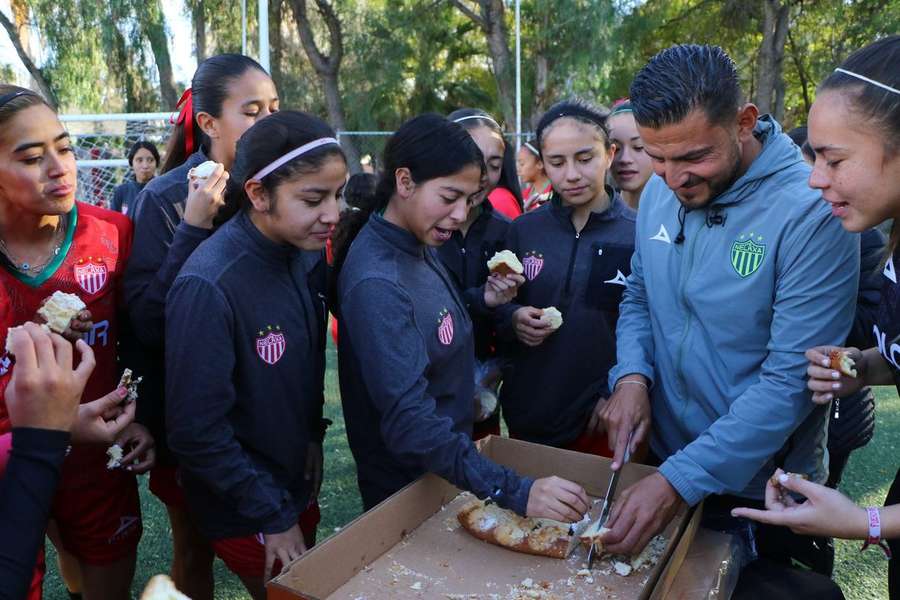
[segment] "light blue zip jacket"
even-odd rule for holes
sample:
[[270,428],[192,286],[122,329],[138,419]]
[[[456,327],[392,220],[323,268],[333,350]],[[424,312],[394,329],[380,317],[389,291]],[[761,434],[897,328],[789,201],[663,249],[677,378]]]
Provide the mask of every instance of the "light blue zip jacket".
[[843,343],[853,320],[859,272],[859,239],[842,228],[818,193],[807,186],[809,171],[796,147],[770,116],[760,118],[755,133],[764,146],[745,174],[706,208],[686,212],[683,243],[678,244],[680,202],[662,179],[654,175],[643,190],[636,232],[636,247],[617,326],[618,363],[609,374],[610,390],[622,376],[637,372],[651,379],[652,432],[651,449],[664,461],[659,471],[691,506],[711,494],[732,494],[755,499],[763,499],[766,480],[778,465],[820,483],[826,479],[825,455],[827,407],[814,407],[807,386],[805,350],[818,345]]

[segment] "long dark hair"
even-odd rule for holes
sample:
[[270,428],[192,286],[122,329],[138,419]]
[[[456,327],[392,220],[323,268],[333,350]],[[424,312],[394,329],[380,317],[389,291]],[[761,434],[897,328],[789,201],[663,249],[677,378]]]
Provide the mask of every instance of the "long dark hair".
[[509,191],[515,198],[519,208],[523,210],[523,198],[517,174],[515,151],[512,145],[508,143],[499,124],[484,110],[469,108],[462,108],[454,111],[447,117],[450,121],[458,122],[464,129],[471,130],[480,127],[487,127],[500,135],[504,145],[501,174],[497,187],[501,187]]
[[553,123],[562,118],[570,118],[594,128],[600,135],[607,150],[611,148],[612,143],[609,133],[607,121],[609,112],[581,99],[570,99],[558,102],[550,107],[540,118],[536,131],[536,140],[541,151],[543,139]]
[[[317,139],[335,137],[335,131],[320,118],[300,111],[279,111],[257,122],[242,135],[237,144],[236,154],[226,193],[225,205],[217,217],[217,222],[227,219],[241,209],[248,209],[251,205],[244,188],[246,181],[268,165],[291,151]],[[260,183],[274,203],[276,187],[300,174],[315,172],[331,157],[340,156],[346,163],[346,157],[338,144],[328,144],[314,149],[295,158],[263,177]]]
[[[900,94],[883,88],[848,74],[835,70],[819,85],[819,93],[837,89],[846,97],[855,112],[874,126],[880,133],[887,157],[894,157],[900,150]],[[897,90],[900,89],[900,35],[893,35],[872,43],[854,52],[838,67]],[[887,250],[888,257],[900,244],[900,220],[894,219]]]
[[139,140],[132,145],[128,151],[127,158],[129,166],[133,166],[133,161],[135,156],[139,150],[144,149],[148,150],[153,157],[158,166],[160,162],[160,156],[156,145],[149,141],[145,140]]
[[44,105],[56,112],[44,98],[37,93],[26,88],[8,84],[0,84],[0,126],[4,125],[18,113],[24,109],[39,105]]
[[[240,54],[220,54],[206,59],[199,64],[192,78],[190,91],[193,108],[189,118],[194,138],[194,151],[202,145],[209,151],[210,141],[198,126],[196,115],[200,112],[205,112],[216,118],[221,115],[223,103],[228,97],[229,85],[251,69],[256,69],[264,73],[266,72],[255,60]],[[184,163],[188,156],[186,134],[187,124],[182,122],[175,125],[166,149],[166,158],[161,170],[164,173],[177,167]]]
[[468,166],[476,165],[484,172],[485,168],[483,155],[470,135],[459,125],[433,112],[410,118],[388,140],[383,151],[382,170],[372,199],[357,211],[348,211],[337,227],[332,239],[334,258],[331,287],[332,298],[336,298],[336,281],[353,240],[368,220],[372,213],[384,210],[396,190],[396,171],[401,168],[409,169],[412,180],[418,184],[431,180],[456,174]]

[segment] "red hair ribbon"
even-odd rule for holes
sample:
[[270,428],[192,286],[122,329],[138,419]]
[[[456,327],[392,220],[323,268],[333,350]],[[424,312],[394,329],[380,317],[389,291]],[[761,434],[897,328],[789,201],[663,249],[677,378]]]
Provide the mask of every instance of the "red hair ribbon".
[[193,121],[194,121],[191,88],[187,88],[182,95],[176,105],[176,110],[181,107],[176,120],[175,116],[170,117],[170,123],[183,125],[185,134],[185,151],[188,156],[192,154],[194,150]]

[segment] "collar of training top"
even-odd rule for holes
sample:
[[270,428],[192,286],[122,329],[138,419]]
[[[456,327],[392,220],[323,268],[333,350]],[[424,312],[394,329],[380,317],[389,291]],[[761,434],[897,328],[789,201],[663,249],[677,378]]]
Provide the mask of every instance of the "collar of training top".
[[383,216],[373,213],[369,220],[369,225],[374,231],[377,234],[389,243],[402,251],[414,256],[422,257],[424,253],[424,245],[410,232],[387,221]]
[[237,224],[247,235],[251,243],[247,248],[250,251],[264,259],[276,262],[281,262],[299,250],[290,244],[279,244],[266,237],[253,223],[250,218],[248,210],[242,210],[237,217]]
[[[603,213],[591,212],[586,227],[590,225],[592,221],[611,221],[621,216],[625,209],[625,205],[621,198],[620,194],[610,186],[606,184],[605,189],[610,198],[610,205]],[[563,205],[561,197],[554,191],[550,201],[551,210],[555,215],[566,223],[570,224],[574,207]]]

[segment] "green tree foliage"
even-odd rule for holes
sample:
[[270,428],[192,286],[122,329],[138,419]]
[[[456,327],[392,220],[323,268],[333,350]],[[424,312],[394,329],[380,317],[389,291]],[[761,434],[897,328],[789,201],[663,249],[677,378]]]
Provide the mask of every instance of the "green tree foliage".
[[[891,0],[571,0],[564,2],[521,0],[523,128],[529,129],[554,100],[577,95],[604,104],[626,95],[635,72],[656,52],[677,42],[711,43],[723,46],[738,64],[747,97],[758,100],[759,89],[771,89],[772,82],[760,78],[760,53],[766,39],[765,8],[786,10],[788,27],[783,47],[776,45],[781,74],[775,74],[776,108],[787,126],[803,123],[818,82],[853,50],[881,36],[900,31],[900,1]],[[462,106],[480,107],[498,116],[509,115],[492,72],[494,61],[484,28],[472,17],[482,5],[477,0],[332,0],[332,5],[341,22],[343,57],[340,68],[340,97],[348,129],[392,129],[409,116],[426,111],[445,113]],[[165,17],[159,0],[15,0],[28,6],[45,60],[40,66],[65,110],[94,111],[132,111],[168,109],[177,90],[171,86]],[[272,68],[284,105],[328,116],[324,87],[301,44],[289,0],[270,0],[270,33]],[[241,3],[228,0],[185,0],[184,11],[194,26],[194,49],[204,55],[241,51]],[[248,53],[257,55],[256,2],[248,1]],[[508,48],[514,58],[514,6],[508,1],[502,9]],[[310,19],[315,41],[324,50],[330,49],[329,30],[321,18]],[[471,9],[471,15],[459,9],[460,4]]]

